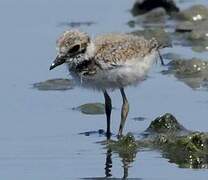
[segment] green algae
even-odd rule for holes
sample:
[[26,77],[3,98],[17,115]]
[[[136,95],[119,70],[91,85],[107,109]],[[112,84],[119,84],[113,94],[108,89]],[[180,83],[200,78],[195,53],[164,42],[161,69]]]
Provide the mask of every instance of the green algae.
[[182,126],[172,114],[167,113],[159,117],[152,121],[148,128],[144,131],[143,136],[141,139],[136,140],[133,134],[129,133],[117,141],[111,141],[107,144],[107,148],[116,153],[122,158],[124,164],[128,164],[132,163],[135,158],[137,153],[141,150],[147,149],[152,150],[159,150],[164,158],[168,158],[169,162],[177,164],[180,168],[208,168],[208,133],[202,132],[196,132],[188,130]]
[[39,82],[33,84],[33,88],[34,88],[41,91],[62,91],[69,90],[74,88],[74,82],[73,84],[72,80],[68,79],[56,78],[58,79],[50,79],[45,81]]
[[136,157],[136,155],[138,151],[138,144],[136,140],[133,135],[134,134],[128,133],[127,135],[122,137],[117,141],[110,141],[107,146],[107,149],[115,153],[117,153],[122,160],[123,165],[124,169],[124,177],[127,177],[128,175],[128,169],[129,165],[133,162]]
[[184,131],[186,130],[182,125],[178,123],[176,119],[172,114],[168,113],[166,113],[166,114],[157,118],[153,121],[151,123],[147,129],[146,131],[148,132],[155,133],[171,133],[175,132]]
[[206,133],[193,132],[185,136],[176,137],[172,138],[171,137],[167,137],[169,140],[165,143],[161,143],[159,147],[158,145],[157,148],[161,150],[163,157],[167,158],[171,162],[178,164],[179,167],[184,168],[208,168],[208,150],[207,146],[208,142],[208,134]]
[[103,103],[99,103],[95,102],[97,103],[87,103],[74,108],[72,109],[75,110],[82,112],[83,114],[94,115],[104,114],[105,112],[105,105]]
[[181,20],[192,21],[199,21],[204,20],[208,18],[208,8],[206,6],[202,5],[198,4],[200,5],[194,5],[182,11],[177,14],[177,18]]
[[132,133],[129,133],[125,136],[121,137],[118,141],[114,141],[110,143],[109,143],[108,147],[112,149],[113,151],[120,152],[131,152],[136,151],[137,147],[138,147],[138,145]]
[[163,70],[162,73],[166,75],[169,74],[173,74],[176,78],[184,83],[188,86],[193,89],[202,89],[207,90],[208,88],[207,84],[208,78],[208,64],[206,60],[202,60],[197,58],[187,59],[182,59],[178,58],[169,62],[167,65],[168,69],[167,70]]

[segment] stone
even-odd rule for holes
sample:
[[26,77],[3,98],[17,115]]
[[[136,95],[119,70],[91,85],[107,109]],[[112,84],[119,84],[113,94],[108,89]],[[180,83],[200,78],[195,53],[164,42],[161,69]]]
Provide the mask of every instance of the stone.
[[183,82],[187,85],[193,89],[203,89],[208,90],[208,62],[195,58],[191,58],[193,59],[177,59],[170,61],[167,65],[168,69],[161,72],[164,74],[172,74],[179,80]]
[[179,12],[179,8],[178,8],[173,0],[137,0],[134,4],[131,10],[131,11],[134,16],[146,13],[147,12],[159,7],[163,8],[166,12],[168,14]]
[[105,105],[101,103],[87,103],[85,104],[84,104],[74,108],[71,109],[76,110],[77,110],[83,113],[83,114],[94,115],[104,114],[105,112]]
[[69,90],[74,88],[74,84],[72,80],[68,79],[64,79],[58,78],[60,79],[52,79],[41,82],[35,83],[33,84],[33,88],[37,89],[41,91],[62,91]]
[[147,127],[146,132],[157,133],[173,133],[181,131],[186,131],[186,129],[180,124],[178,122],[175,117],[171,114],[170,113],[166,113],[165,115],[159,117],[152,121],[148,128]]
[[208,8],[206,6],[202,5],[194,5],[190,7],[189,8],[179,12],[177,15],[177,17],[179,20],[188,21],[199,21],[203,20],[208,19]]

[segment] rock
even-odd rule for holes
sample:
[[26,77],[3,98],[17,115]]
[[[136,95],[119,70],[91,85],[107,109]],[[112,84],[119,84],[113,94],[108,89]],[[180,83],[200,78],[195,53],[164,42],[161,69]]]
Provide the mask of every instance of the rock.
[[176,35],[176,38],[180,39],[180,42],[183,43],[185,42],[187,45],[192,46],[193,50],[201,52],[202,51],[207,51],[208,49],[208,20],[204,20],[202,21],[197,21],[195,22],[187,21],[179,23],[176,27],[176,32],[183,32],[183,35],[179,34],[179,33],[174,35]]
[[144,15],[143,14],[144,18],[144,23],[158,23],[165,22],[166,18],[166,13],[164,9],[162,8],[157,8],[155,9],[154,9],[150,11]]
[[158,7],[158,8],[152,10],[140,16],[138,16],[132,20],[129,21],[128,24],[130,27],[135,27],[133,26],[137,25],[141,26],[145,28],[149,27],[147,28],[153,27],[151,28],[159,27],[160,27],[160,28],[165,26],[166,20],[168,19],[168,15],[167,17],[165,10],[162,8]]
[[184,22],[179,22],[176,26],[176,32],[189,32],[193,31],[194,27],[195,29],[195,24],[193,22],[189,21],[182,21]]
[[[128,170],[131,165],[130,164],[135,160],[138,149],[138,145],[134,137],[131,133],[128,133],[128,134],[117,141],[108,141],[107,147],[106,160],[106,165],[105,169],[107,170],[109,169],[108,167],[112,168],[112,162],[111,155],[112,157],[112,152],[118,154],[118,155],[121,159],[123,167],[123,178],[121,179],[127,179],[128,175]],[[110,172],[109,170],[108,172]]]
[[143,133],[143,137],[137,140],[135,140],[134,136],[129,133],[117,141],[112,141],[112,140],[108,142],[107,147],[108,151],[118,153],[121,158],[123,163],[127,165],[132,162],[136,158],[136,153],[140,150],[144,151],[144,149],[153,150],[159,150],[164,158],[168,158],[169,162],[176,163],[179,167],[186,168],[208,168],[208,133],[200,132],[196,132],[188,130],[182,126],[172,114],[167,113],[159,117],[152,121],[147,130]]
[[180,125],[174,116],[168,113],[166,113],[166,114],[157,118],[153,121],[151,123],[147,129],[146,128],[146,132],[155,133],[174,133],[183,131],[187,131],[186,130],[181,124]]
[[104,114],[105,112],[105,105],[101,103],[86,103],[88,104],[84,104],[75,108],[73,108],[73,110],[77,110],[83,113],[83,114],[94,115]]
[[207,51],[208,49],[208,20],[204,22],[199,23],[201,24],[196,25],[197,28],[194,28],[192,32],[190,34],[189,33],[187,38],[189,43],[194,47],[199,47],[197,48],[201,47],[200,50],[203,51]]
[[131,119],[134,119],[132,120],[139,121],[144,121],[148,118],[144,117],[135,117]]
[[129,163],[133,162],[133,161],[136,156],[138,145],[133,135],[134,134],[128,133],[127,135],[122,137],[122,138],[117,141],[113,141],[109,143],[107,148],[112,150],[114,152],[119,154],[119,157],[121,157],[125,163]]
[[194,89],[201,88],[208,90],[208,62],[194,58],[192,59],[179,59],[173,60],[169,63],[168,64],[168,69],[161,72],[164,74],[172,74],[179,80],[183,82],[190,87]]
[[105,135],[105,131],[102,129],[100,129],[96,131],[90,131],[79,133],[81,135],[89,136],[94,135],[99,135],[99,136],[103,135],[101,136]]
[[67,26],[73,28],[75,28],[83,26],[91,26],[95,24],[96,24],[96,23],[92,21],[87,21],[79,22],[73,21],[75,22],[71,21],[73,22],[63,22],[59,23],[59,26]]
[[59,91],[69,90],[74,88],[74,82],[73,84],[72,80],[68,79],[63,79],[59,78],[61,79],[52,79],[41,82],[35,83],[33,84],[33,88],[35,88],[42,91],[48,91],[52,90]]
[[162,116],[157,118],[153,121],[151,123],[147,130],[150,134],[144,136],[144,138],[138,141],[139,147],[144,147],[152,149],[159,149],[163,157],[169,159],[170,162],[176,163],[179,167],[186,168],[208,168],[208,133],[200,132],[196,132],[190,131],[185,128],[180,124],[178,122],[174,116],[168,113]]
[[208,30],[207,32],[204,28],[204,30],[200,31],[195,30],[191,32],[189,36],[188,35],[189,40],[194,41],[201,41],[199,42],[203,41],[207,41],[208,43]]
[[163,157],[168,158],[170,161],[175,163],[179,165],[179,167],[186,168],[208,168],[208,133],[204,133],[194,132],[189,134],[188,135],[175,138],[168,138],[168,142],[162,144],[161,143],[159,148],[163,151]]
[[137,23],[133,20],[131,20],[127,22],[127,24],[130,28],[134,28],[136,24]]
[[181,77],[194,76],[201,75],[201,73],[208,73],[208,63],[207,61],[203,61],[195,58],[187,60],[183,59],[179,59],[171,61],[168,65],[169,66],[169,70],[173,71],[179,75],[183,76]]
[[187,21],[198,21],[208,19],[208,8],[206,6],[202,5],[194,5],[189,8],[182,11],[177,14],[177,18],[180,20]]
[[208,152],[208,135],[207,133],[203,133],[195,132],[193,133],[192,133],[187,136],[183,136],[178,139],[177,144],[180,145],[184,146],[185,145],[187,152],[195,153],[199,152],[199,153],[205,150],[206,151]]
[[135,139],[133,135],[134,134],[128,133],[127,135],[122,137],[117,141],[115,141],[109,144],[109,147],[114,151],[129,151],[130,149],[135,150],[137,148],[137,144]]
[[134,16],[146,13],[147,12],[159,7],[163,8],[166,12],[167,14],[176,13],[174,12],[179,12],[179,8],[178,8],[173,0],[137,0],[133,6],[131,11]]
[[167,47],[171,46],[171,39],[168,33],[164,31],[165,30],[161,28],[157,28],[155,29],[151,29],[141,30],[135,31],[130,34],[132,34],[140,36],[143,36],[147,39],[152,39],[150,38],[154,37],[158,40],[159,44],[161,44],[162,47]]

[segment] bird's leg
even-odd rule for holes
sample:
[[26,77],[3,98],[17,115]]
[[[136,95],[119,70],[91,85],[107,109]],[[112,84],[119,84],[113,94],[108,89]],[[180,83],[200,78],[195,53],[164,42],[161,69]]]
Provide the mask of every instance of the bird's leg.
[[157,50],[161,63],[162,66],[165,66],[165,64],[162,56],[159,50],[160,49]]
[[106,90],[103,91],[103,92],[105,100],[105,109],[107,121],[107,131],[106,133],[107,139],[110,139],[111,134],[110,129],[110,119],[112,108],[111,99]]
[[125,123],[129,110],[129,104],[123,88],[120,88],[120,91],[123,99],[123,103],[121,111],[121,120],[119,128],[118,136],[116,137],[120,138],[122,135],[123,130]]

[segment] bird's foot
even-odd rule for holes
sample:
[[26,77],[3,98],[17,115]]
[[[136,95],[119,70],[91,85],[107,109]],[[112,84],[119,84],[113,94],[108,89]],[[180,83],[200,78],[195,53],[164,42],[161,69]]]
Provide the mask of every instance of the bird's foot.
[[119,140],[123,137],[122,133],[118,133],[117,136],[118,141]]
[[108,140],[112,139],[111,138],[112,133],[110,132],[106,132],[107,141]]

